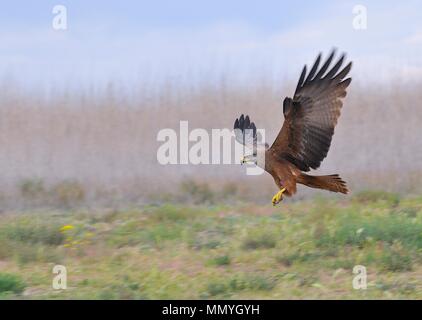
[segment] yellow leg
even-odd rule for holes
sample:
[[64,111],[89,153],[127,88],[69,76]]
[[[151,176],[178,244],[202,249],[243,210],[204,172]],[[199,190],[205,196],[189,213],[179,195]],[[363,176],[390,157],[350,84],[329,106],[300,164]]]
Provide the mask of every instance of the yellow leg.
[[273,206],[274,206],[283,200],[283,196],[282,196],[283,194],[286,190],[286,188],[282,188],[279,192],[276,193],[272,199],[272,202]]

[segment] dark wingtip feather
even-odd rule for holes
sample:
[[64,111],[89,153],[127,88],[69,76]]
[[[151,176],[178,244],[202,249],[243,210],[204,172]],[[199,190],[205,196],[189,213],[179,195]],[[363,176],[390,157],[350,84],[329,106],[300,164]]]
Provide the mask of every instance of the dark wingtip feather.
[[302,70],[302,73],[301,74],[296,88],[295,93],[297,93],[302,86],[303,85],[307,70],[307,66],[305,64]]
[[341,67],[345,59],[346,55],[343,53],[337,62],[333,67],[327,74],[324,78],[330,78],[328,79],[334,78],[338,71]]
[[256,133],[257,131],[256,126],[252,120],[251,122],[249,117],[247,114],[246,116],[242,114],[239,118],[235,120],[234,125],[234,130],[239,129],[241,130],[243,135],[245,135],[245,131],[248,130],[252,130],[253,134],[253,137],[256,137]]
[[350,61],[345,67],[332,79],[338,80],[336,81],[340,81],[345,77],[346,77],[349,72],[350,72],[352,64]]
[[256,134],[257,130],[255,125],[253,121],[250,126],[250,129],[252,129],[253,137],[256,138]]
[[336,52],[336,48],[335,50],[334,48],[326,60],[316,76],[314,77],[317,79],[321,79],[324,75],[331,63],[333,58]]
[[352,78],[350,77],[348,78],[343,80],[340,84],[346,88],[349,86],[352,80]]
[[319,66],[319,64],[321,60],[321,54],[320,52],[316,59],[313,66],[310,71],[305,81],[305,83],[306,83],[312,80]]
[[248,128],[250,125],[250,119],[248,115],[246,115],[244,126],[246,128]]

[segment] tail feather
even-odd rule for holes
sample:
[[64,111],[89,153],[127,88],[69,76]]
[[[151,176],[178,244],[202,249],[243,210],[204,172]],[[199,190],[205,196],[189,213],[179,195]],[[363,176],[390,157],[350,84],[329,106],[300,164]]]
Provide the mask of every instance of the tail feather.
[[333,192],[338,192],[346,194],[348,193],[348,189],[345,181],[342,180],[338,174],[329,175],[321,176],[313,176],[302,173],[301,178],[298,182],[299,182],[309,187],[327,190]]

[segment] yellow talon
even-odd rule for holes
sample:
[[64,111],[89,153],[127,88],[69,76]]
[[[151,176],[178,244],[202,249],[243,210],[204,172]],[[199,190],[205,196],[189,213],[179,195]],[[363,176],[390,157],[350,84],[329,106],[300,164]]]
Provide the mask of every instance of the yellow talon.
[[286,190],[286,188],[281,189],[279,192],[276,193],[272,199],[272,202],[273,206],[274,206],[283,200],[283,194]]

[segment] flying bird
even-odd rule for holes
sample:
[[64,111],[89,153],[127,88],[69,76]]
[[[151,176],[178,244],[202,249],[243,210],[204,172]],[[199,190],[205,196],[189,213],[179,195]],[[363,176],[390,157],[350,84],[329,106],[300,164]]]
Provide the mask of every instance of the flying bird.
[[234,129],[236,140],[246,146],[254,146],[253,154],[245,156],[241,159],[241,163],[253,163],[271,174],[279,190],[272,199],[273,206],[283,200],[283,195],[292,196],[297,192],[297,183],[310,187],[347,194],[348,190],[346,184],[338,174],[317,176],[307,174],[310,170],[319,168],[322,161],[327,155],[343,103],[342,99],[346,96],[346,90],[351,82],[351,78],[346,78],[352,66],[352,61],[342,68],[345,57],[345,53],[332,65],[335,54],[334,49],[320,68],[321,56],[320,53],[308,74],[306,64],[300,76],[293,98],[286,97],[283,102],[284,122],[281,129],[271,147],[261,142],[255,125],[248,116],[241,115],[234,123]]

